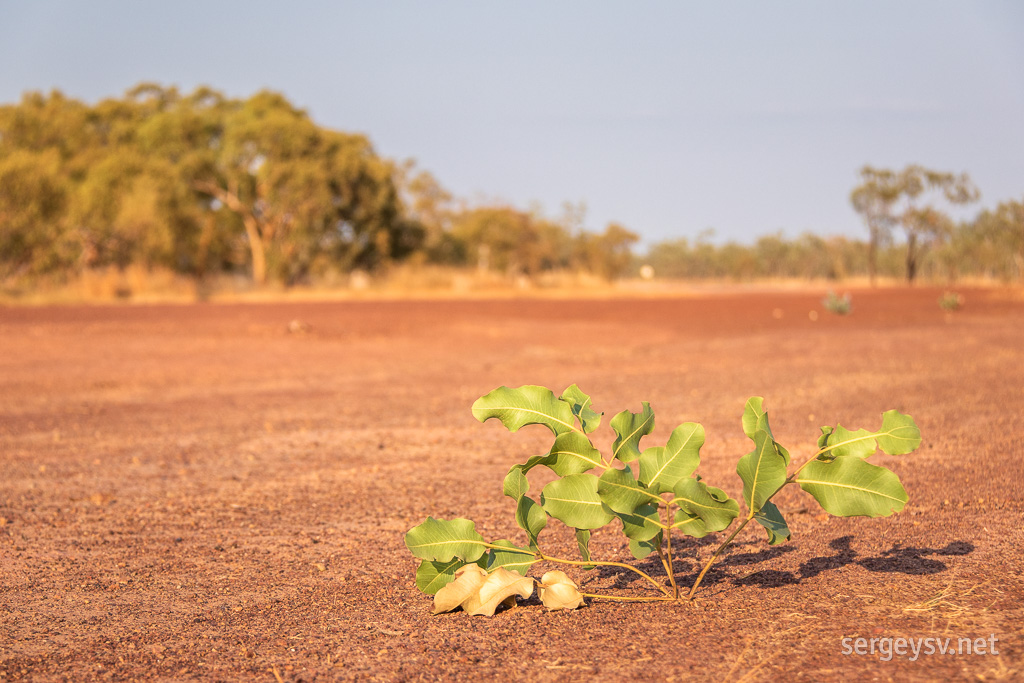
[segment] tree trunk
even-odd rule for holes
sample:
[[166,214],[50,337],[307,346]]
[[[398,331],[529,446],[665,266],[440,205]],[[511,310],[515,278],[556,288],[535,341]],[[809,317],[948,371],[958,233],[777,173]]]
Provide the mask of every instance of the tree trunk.
[[917,236],[915,233],[909,233],[907,241],[906,266],[907,285],[913,284],[916,275],[917,265],[917,252],[916,248]]
[[253,277],[254,283],[261,286],[266,283],[266,259],[264,246],[260,234],[257,221],[255,217],[248,213],[243,216],[243,221],[250,247],[252,257]]
[[210,181],[195,181],[192,186],[197,190],[213,197],[224,204],[229,209],[239,215],[242,219],[251,251],[254,283],[260,286],[265,285],[267,277],[265,249],[258,220],[250,208],[241,201],[236,193],[220,187],[217,183]]
[[876,285],[877,264],[878,236],[879,230],[874,227],[869,227],[868,263],[869,284],[872,288]]

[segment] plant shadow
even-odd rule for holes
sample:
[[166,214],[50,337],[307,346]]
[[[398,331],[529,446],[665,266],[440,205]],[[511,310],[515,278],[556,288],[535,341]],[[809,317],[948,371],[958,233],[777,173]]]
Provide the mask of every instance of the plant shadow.
[[767,588],[798,583],[804,579],[813,578],[824,572],[836,570],[851,565],[858,565],[869,571],[885,573],[900,573],[910,575],[929,575],[945,571],[949,565],[935,557],[964,556],[974,551],[974,545],[965,541],[954,541],[941,548],[902,547],[898,544],[876,556],[861,557],[851,546],[852,536],[848,535],[833,539],[828,546],[836,552],[832,555],[815,557],[803,562],[796,573],[772,570],[757,572],[733,580],[736,585],[755,585]]
[[[767,588],[796,584],[825,572],[837,570],[850,565],[856,565],[873,572],[924,575],[936,574],[946,570],[949,566],[939,558],[963,556],[974,551],[975,546],[967,541],[954,541],[941,548],[904,547],[897,545],[874,556],[861,556],[851,546],[853,536],[847,535],[832,540],[828,546],[836,552],[831,555],[814,557],[802,563],[796,571],[762,570],[736,577],[731,575],[727,568],[757,565],[798,549],[789,545],[773,546],[753,552],[731,553],[719,559],[712,567],[702,581],[702,585],[709,588],[726,583],[736,586],[756,586]],[[707,539],[691,539],[689,543],[679,548],[682,552],[673,559],[677,582],[681,586],[690,586],[695,581],[700,565],[695,560],[699,548],[714,543]],[[618,567],[599,567],[597,574],[599,578],[614,578],[611,588],[624,589],[640,579],[634,572]],[[638,568],[657,579],[666,578],[666,573],[656,553],[639,563]]]

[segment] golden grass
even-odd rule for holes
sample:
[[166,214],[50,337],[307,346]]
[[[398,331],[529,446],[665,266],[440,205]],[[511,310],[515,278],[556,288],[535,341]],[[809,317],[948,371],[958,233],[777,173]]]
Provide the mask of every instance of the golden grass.
[[[837,281],[774,278],[740,282],[730,279],[672,280],[625,279],[610,283],[593,275],[566,271],[546,273],[530,278],[464,268],[405,264],[371,276],[362,271],[326,278],[313,283],[286,287],[276,283],[257,288],[246,276],[221,274],[200,280],[165,269],[136,266],[88,270],[72,277],[45,278],[0,287],[0,303],[34,305],[82,303],[187,303],[199,301],[232,302],[324,301],[408,299],[573,298],[603,299],[620,297],[643,298],[683,297],[777,291],[799,292],[854,291],[870,288],[868,280],[860,277]],[[1024,289],[995,282],[961,282],[959,286],[992,289],[1004,297],[1024,299]],[[879,279],[877,288],[901,288],[907,285],[900,279]],[[944,283],[922,282],[922,286],[940,286]]]

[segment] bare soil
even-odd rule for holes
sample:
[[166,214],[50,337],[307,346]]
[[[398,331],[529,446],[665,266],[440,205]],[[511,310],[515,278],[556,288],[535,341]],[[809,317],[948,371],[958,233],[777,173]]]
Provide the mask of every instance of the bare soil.
[[[821,291],[707,293],[661,299],[447,301],[0,308],[0,680],[286,680],[615,680],[974,680],[1024,680],[1024,531],[1024,441],[1018,421],[1024,413],[1024,298],[1009,290],[964,291],[965,306],[952,314],[939,309],[937,288],[853,291],[853,314],[838,317],[823,310]],[[498,385],[542,384],[560,390],[575,381],[608,416],[648,399],[657,413],[657,430],[644,443],[657,445],[680,421],[702,421],[709,435],[699,473],[739,497],[735,460],[749,448],[738,422],[747,396],[764,395],[776,437],[798,457],[810,454],[821,424],[876,428],[882,411],[893,407],[915,416],[926,442],[913,456],[878,458],[901,476],[911,498],[903,513],[884,519],[830,519],[803,493],[786,489],[778,500],[795,534],[791,542],[771,549],[752,525],[705,580],[696,603],[592,603],[579,611],[548,613],[534,598],[491,618],[430,614],[431,599],[414,588],[415,562],[402,543],[404,532],[428,516],[473,518],[484,536],[524,541],[500,485],[509,466],[547,448],[548,431],[535,426],[510,435],[495,420],[482,425],[469,414],[472,401]],[[844,655],[843,638],[953,638],[991,638],[998,654],[911,655]],[[623,572],[566,570],[590,592],[647,595],[643,582]],[[683,541],[675,569],[687,584],[714,547],[712,539]],[[597,557],[633,561],[611,529],[592,540]],[[555,552],[575,553],[572,535],[554,521],[541,537]],[[659,578],[665,575],[654,558],[639,565]],[[596,441],[607,448],[612,432],[603,426]]]

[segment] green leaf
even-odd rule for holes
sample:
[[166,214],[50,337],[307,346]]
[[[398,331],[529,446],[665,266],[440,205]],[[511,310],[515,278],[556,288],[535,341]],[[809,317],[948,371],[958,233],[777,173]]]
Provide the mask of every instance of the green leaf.
[[901,455],[910,453],[917,449],[922,441],[920,431],[913,419],[910,415],[902,414],[895,410],[891,410],[884,413],[882,427],[877,437],[878,445],[883,452],[890,455]]
[[512,498],[517,501],[525,495],[529,489],[529,483],[523,471],[523,465],[514,465],[508,472],[503,483],[503,491],[504,495]]
[[632,513],[616,513],[616,517],[622,522],[624,535],[629,539],[641,541],[650,539],[656,536],[662,531],[657,504],[651,503],[638,508]]
[[698,516],[683,509],[677,510],[672,523],[672,528],[677,529],[689,536],[696,538],[701,538],[707,535],[709,532],[703,519]]
[[665,447],[655,447],[646,449],[640,457],[640,473],[643,484],[657,493],[670,492],[677,482],[692,475],[701,461],[699,452],[705,441],[705,430],[699,423],[685,423],[674,429]]
[[445,562],[440,561],[424,560],[419,564],[416,574],[416,587],[425,593],[432,595],[453,580],[455,571],[468,563],[458,558],[454,558]]
[[754,434],[755,450],[741,457],[737,464],[737,472],[744,484],[743,496],[750,514],[756,514],[767,500],[784,484],[787,476],[786,468],[787,462],[777,449],[775,442],[767,431],[759,430]]
[[488,551],[486,559],[486,570],[490,573],[500,566],[525,576],[530,566],[540,561],[526,548],[521,548],[510,541],[504,539],[495,541],[493,545],[514,550],[504,550],[493,548]]
[[642,541],[633,539],[629,539],[629,548],[631,553],[636,559],[640,560],[644,559],[659,548],[662,542],[663,535],[660,529],[657,535],[651,539]]
[[874,454],[876,450],[876,434],[865,429],[853,431],[847,429],[838,423],[828,438],[826,447],[832,446],[822,455],[838,457],[851,457],[866,458]]
[[675,498],[670,502],[677,505],[690,515],[696,516],[703,520],[707,532],[714,532],[725,530],[739,514],[739,504],[720,489],[708,486],[704,483],[691,478],[678,481],[673,491]]
[[764,504],[759,512],[754,517],[755,522],[756,521],[767,530],[769,545],[777,545],[791,538],[791,532],[781,513],[775,504],[769,501]]
[[585,472],[601,464],[601,454],[593,445],[587,436],[579,432],[564,432],[557,436],[548,456],[552,462],[542,462],[560,476],[565,476]]
[[643,436],[650,434],[654,427],[654,414],[648,402],[642,402],[642,411],[638,413],[632,413],[627,410],[621,412],[612,418],[611,425],[617,436],[613,444],[613,458],[628,463],[640,457],[639,442]]
[[624,470],[609,468],[599,477],[598,492],[602,501],[615,512],[629,514],[642,505],[653,502],[660,503],[660,498],[641,486],[633,476],[631,469],[627,466]]
[[498,418],[508,430],[514,432],[527,424],[541,424],[549,428],[555,435],[574,430],[573,422],[574,418],[570,405],[556,398],[551,390],[540,386],[526,385],[518,388],[499,387],[479,399],[473,404],[472,411],[475,418],[482,422],[494,417]]
[[606,525],[613,517],[611,511],[603,504],[597,492],[598,478],[591,474],[575,474],[554,481],[545,486],[541,495],[541,505],[547,513],[571,527],[582,529],[594,529]]
[[523,495],[518,502],[515,516],[517,524],[527,533],[530,547],[537,547],[539,533],[547,526],[547,515],[543,509],[529,496]]
[[600,424],[603,413],[598,413],[590,407],[591,401],[591,397],[581,391],[577,385],[573,384],[564,391],[560,399],[570,405],[572,413],[579,421],[583,432],[589,433],[595,430]]
[[751,397],[746,402],[742,419],[742,426],[744,433],[753,441],[759,420],[766,414],[763,408],[763,397]]
[[[763,399],[759,397],[752,397],[746,402],[742,421],[743,430],[748,437],[756,442],[756,433],[762,429],[774,440],[767,413],[763,408]],[[775,447],[785,460],[786,465],[789,466],[790,458],[789,451],[776,442]]]
[[[586,529],[576,529],[575,532],[578,550],[583,561],[588,563],[591,559],[591,554],[589,548],[589,544],[591,537],[591,531]],[[586,570],[594,569],[594,565],[587,565],[583,567]]]
[[414,556],[423,559],[445,562],[457,557],[469,562],[473,562],[480,558],[486,551],[484,538],[475,530],[475,524],[470,520],[462,518],[451,520],[441,520],[428,517],[426,521],[410,530],[405,537],[405,543]]
[[830,462],[812,461],[799,474],[796,480],[803,489],[811,494],[828,513],[838,516],[864,516],[873,517],[888,516],[903,509],[908,497],[896,474],[886,468],[874,465],[858,458],[838,458]]
[[549,452],[544,454],[531,456],[526,463],[516,466],[525,474],[538,465],[549,466],[553,464],[556,460],[555,456],[551,456]]

